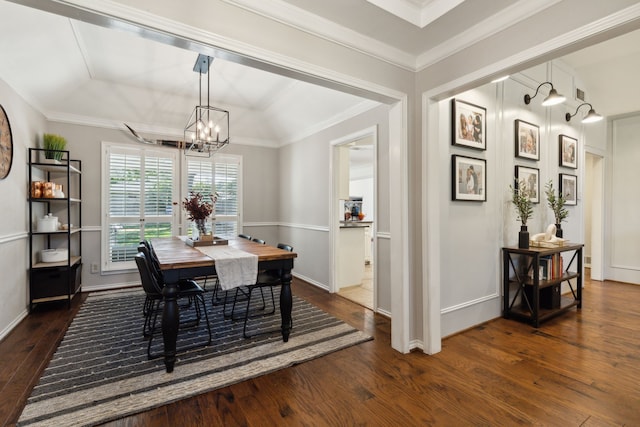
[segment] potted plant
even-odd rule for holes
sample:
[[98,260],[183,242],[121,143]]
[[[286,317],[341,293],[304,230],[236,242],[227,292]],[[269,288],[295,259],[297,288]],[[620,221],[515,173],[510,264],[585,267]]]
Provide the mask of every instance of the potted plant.
[[58,162],[62,159],[64,150],[67,142],[65,138],[59,135],[46,133],[43,136],[43,145],[45,157],[47,159],[53,159]]
[[[515,186],[509,186],[512,194],[512,202],[515,208],[517,215],[517,219],[521,221],[521,229],[519,233],[519,241],[518,248],[529,249],[529,233],[527,229],[527,222],[532,216],[533,212],[532,203],[526,191],[523,191],[526,187],[524,180],[517,181],[514,178]],[[520,189],[524,189],[521,192]]]
[[547,202],[549,207],[553,211],[555,219],[556,232],[556,236],[562,238],[563,236],[563,232],[561,228],[561,222],[567,218],[569,213],[567,209],[564,206],[566,202],[566,198],[564,194],[558,193],[557,197],[553,187],[552,181],[550,179],[545,186],[545,193],[547,198]]

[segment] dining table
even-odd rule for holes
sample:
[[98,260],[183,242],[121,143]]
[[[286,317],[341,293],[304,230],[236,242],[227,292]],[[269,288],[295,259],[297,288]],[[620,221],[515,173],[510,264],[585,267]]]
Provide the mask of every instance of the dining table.
[[[162,292],[164,303],[162,318],[162,327],[164,350],[164,361],[167,373],[173,372],[176,359],[176,345],[179,327],[178,282],[183,279],[190,279],[215,274],[215,260],[197,248],[186,243],[187,238],[175,236],[170,238],[154,238],[150,239],[157,256],[164,279],[165,285]],[[242,238],[230,238],[225,243],[234,248],[258,256],[258,270],[279,270],[281,286],[280,299],[281,329],[283,341],[288,342],[291,326],[292,297],[291,284],[294,259],[298,256],[295,252],[284,250],[273,246],[255,242]]]

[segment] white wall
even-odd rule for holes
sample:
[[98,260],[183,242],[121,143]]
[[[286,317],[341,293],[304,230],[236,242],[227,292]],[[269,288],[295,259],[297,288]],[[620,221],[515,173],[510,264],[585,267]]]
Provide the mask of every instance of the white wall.
[[0,180],[0,199],[5,207],[2,211],[0,225],[0,271],[2,271],[2,279],[0,289],[0,340],[27,314],[29,289],[28,273],[29,261],[27,189],[28,189],[28,147],[35,147],[46,127],[45,119],[3,81],[0,78],[0,102],[8,117],[11,126],[13,139],[13,158],[12,167],[9,174],[4,180]]
[[609,170],[606,196],[606,204],[609,208],[608,213],[608,219],[606,254],[608,253],[605,275],[607,279],[640,284],[640,208],[640,192],[638,188],[638,166],[640,162],[639,133],[640,135],[640,114],[635,114],[631,116],[612,120],[611,125],[612,132],[611,136]]
[[[564,115],[575,101],[570,99],[568,106],[542,107],[541,102],[545,95],[536,97],[528,106],[524,102],[524,94],[532,95],[540,82],[552,80],[559,92],[571,97],[575,77],[564,66],[544,64],[515,75],[502,83],[486,85],[458,94],[455,98],[485,107],[487,111],[487,149],[483,151],[451,145],[451,103],[449,99],[439,102],[440,128],[438,138],[438,155],[442,188],[439,194],[441,230],[440,257],[441,333],[446,336],[501,315],[502,277],[500,250],[504,246],[516,246],[520,224],[510,200],[509,185],[513,184],[516,165],[539,169],[539,203],[534,204],[534,214],[527,224],[530,234],[542,232],[555,220],[544,195],[544,184],[551,179],[556,190],[559,186],[559,173],[578,175],[578,185],[581,190],[584,167],[584,138],[581,134],[580,127],[565,121]],[[453,154],[487,160],[486,202],[451,201],[451,158]],[[515,157],[515,120],[523,120],[539,127],[539,160]],[[563,223],[564,237],[573,242],[582,242],[584,237],[583,201],[579,190],[578,206],[568,206],[569,218]],[[559,137],[561,133],[578,139],[580,148],[578,169],[560,168],[559,163]]]

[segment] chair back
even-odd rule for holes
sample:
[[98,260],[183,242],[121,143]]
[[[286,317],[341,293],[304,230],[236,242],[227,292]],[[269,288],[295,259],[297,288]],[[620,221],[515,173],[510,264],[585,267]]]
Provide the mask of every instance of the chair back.
[[138,252],[145,254],[146,261],[149,265],[150,270],[153,276],[154,276],[160,287],[162,287],[165,285],[164,278],[159,266],[159,262],[154,261],[154,257],[148,246],[142,243],[140,243],[137,248]]
[[253,239],[252,238],[250,235],[242,234],[238,234],[238,237],[243,238],[249,240]]
[[278,243],[277,246],[280,249],[286,250],[290,252],[293,252],[293,247],[290,245],[282,243]]
[[257,238],[253,238],[252,241],[260,244],[266,244],[266,241],[262,239]]
[[142,286],[145,292],[148,296],[155,297],[162,295],[162,289],[153,275],[150,268],[148,260],[143,252],[139,252],[134,258],[140,275]]
[[[283,272],[279,269],[271,269],[266,271],[267,275],[270,275],[279,278]],[[277,243],[277,248],[285,250],[291,252],[293,252],[293,247],[290,245],[282,243]]]

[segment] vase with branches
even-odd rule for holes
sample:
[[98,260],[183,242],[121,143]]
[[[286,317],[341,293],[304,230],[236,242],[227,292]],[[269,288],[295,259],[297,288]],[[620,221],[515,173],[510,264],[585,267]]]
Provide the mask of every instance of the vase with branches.
[[549,208],[553,211],[555,220],[556,230],[556,237],[563,237],[563,232],[561,228],[561,222],[565,220],[568,216],[569,212],[565,207],[566,199],[565,195],[558,192],[557,196],[553,187],[553,183],[550,179],[545,185],[545,192]]
[[205,199],[205,196],[198,192],[190,192],[188,197],[185,198],[183,202],[183,207],[188,214],[188,219],[195,222],[199,235],[203,236],[208,234],[206,227],[206,220],[214,211],[218,196],[217,192],[209,196],[210,201]]
[[527,249],[529,246],[529,234],[527,228],[527,221],[533,216],[533,209],[531,199],[525,190],[526,186],[524,180],[520,180],[514,179],[514,185],[509,186],[512,196],[511,202],[512,202],[516,210],[517,218],[521,223],[521,229],[519,233],[519,248]]

